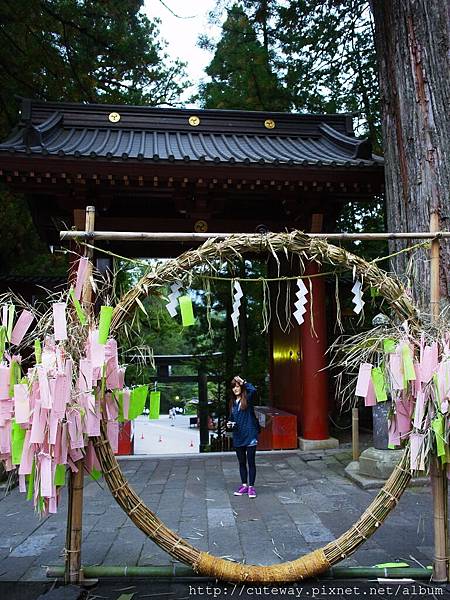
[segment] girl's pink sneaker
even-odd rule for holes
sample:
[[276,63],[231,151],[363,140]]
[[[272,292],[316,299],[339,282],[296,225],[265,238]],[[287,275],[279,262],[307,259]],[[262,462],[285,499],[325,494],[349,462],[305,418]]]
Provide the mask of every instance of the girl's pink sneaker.
[[234,493],[235,496],[241,496],[248,493],[249,487],[246,485],[242,484]]

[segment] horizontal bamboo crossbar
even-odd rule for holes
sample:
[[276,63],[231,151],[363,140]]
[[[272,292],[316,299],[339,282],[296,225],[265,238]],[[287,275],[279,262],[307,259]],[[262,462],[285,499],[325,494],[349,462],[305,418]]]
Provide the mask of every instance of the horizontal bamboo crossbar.
[[[186,233],[176,232],[129,232],[107,231],[96,231],[90,232],[69,230],[71,231],[60,231],[60,240],[134,241],[156,241],[203,242],[211,238],[222,239],[237,235],[242,236],[254,236],[259,238],[267,234],[251,233],[200,233],[190,232]],[[450,238],[450,232],[446,231],[432,232],[388,232],[366,233],[304,233],[307,237],[333,240],[384,240],[407,239],[445,239]]]

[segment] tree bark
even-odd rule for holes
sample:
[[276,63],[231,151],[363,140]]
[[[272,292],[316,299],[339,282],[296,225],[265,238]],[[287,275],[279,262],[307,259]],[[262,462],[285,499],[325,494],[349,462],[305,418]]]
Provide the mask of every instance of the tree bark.
[[[383,120],[387,221],[388,231],[429,231],[430,213],[437,213],[440,219],[440,230],[448,230],[450,215],[450,163],[449,158],[450,138],[449,115],[450,98],[449,69],[449,15],[447,3],[443,0],[372,0],[372,7],[375,24],[375,42],[378,58]],[[430,271],[428,251],[424,250],[416,254],[411,283],[413,296],[421,308],[429,312],[429,291]],[[450,244],[444,241],[441,245],[441,297],[448,303],[450,294]],[[397,273],[406,273],[408,254],[404,253],[393,260],[393,266]],[[391,251],[399,250],[405,244],[393,241]]]

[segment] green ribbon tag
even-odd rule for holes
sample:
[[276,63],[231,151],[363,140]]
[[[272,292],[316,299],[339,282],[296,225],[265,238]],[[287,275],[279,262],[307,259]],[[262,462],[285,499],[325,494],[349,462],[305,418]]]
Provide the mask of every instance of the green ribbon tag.
[[75,308],[76,312],[77,315],[80,322],[83,326],[87,324],[87,318],[83,310],[79,301],[75,296],[75,294],[73,288],[70,288],[70,289],[69,293]]
[[128,416],[129,420],[135,419],[137,416],[141,415],[145,407],[145,404],[148,392],[148,386],[144,385],[133,389],[130,395],[130,401],[129,412]]
[[119,391],[116,391],[114,395],[115,395],[118,405],[118,414],[117,421],[120,422],[125,422],[125,420],[123,410],[123,391],[121,390],[117,390]]
[[21,460],[22,456],[25,436],[26,430],[21,427],[20,424],[15,423],[15,421],[12,421],[11,440],[12,451],[11,454],[11,461],[13,465],[20,465]]
[[31,473],[28,478],[28,483],[26,500],[28,500],[28,501],[33,499],[34,491],[35,470],[35,461],[33,460]]
[[375,298],[379,296],[380,296],[380,292],[379,292],[378,288],[374,287],[370,287],[370,292],[371,298]]
[[20,382],[21,376],[21,368],[19,363],[13,360],[10,365],[10,377],[9,394],[10,398],[14,398],[14,385]]
[[65,484],[66,470],[66,465],[62,464],[57,464],[55,470],[54,481],[54,485],[57,486],[64,486]]
[[150,394],[150,406],[149,419],[159,419],[160,411],[160,392],[158,391],[152,391]]
[[106,344],[108,339],[113,310],[113,307],[109,306],[101,306],[100,312],[99,327],[99,338],[98,340],[99,344]]
[[0,360],[2,359],[5,349],[5,345],[6,341],[7,331],[5,326],[0,326]]
[[34,349],[36,364],[40,364],[41,363],[42,355],[42,348],[41,343],[39,339],[34,340]]
[[404,376],[406,381],[411,381],[416,379],[416,376],[412,357],[410,348],[407,344],[403,344],[402,349],[402,353]]
[[374,367],[371,372],[371,377],[375,392],[377,402],[383,402],[387,400],[386,386],[385,381],[384,374],[381,367]]
[[384,353],[394,353],[396,350],[396,340],[389,338],[387,338],[383,340],[383,347]]
[[15,310],[15,306],[13,305],[9,305],[8,308],[8,312],[7,333],[7,340],[10,341],[12,333],[13,325]]
[[95,481],[96,481],[101,478],[102,474],[102,472],[94,468],[93,467],[90,473],[90,477]]
[[195,322],[195,318],[193,313],[193,309],[192,302],[190,296],[184,295],[186,296],[180,296],[178,300],[180,308],[182,320],[182,325],[185,327],[193,325]]
[[446,455],[444,437],[444,416],[440,415],[432,420],[432,428],[434,432],[436,441],[437,453],[439,457]]

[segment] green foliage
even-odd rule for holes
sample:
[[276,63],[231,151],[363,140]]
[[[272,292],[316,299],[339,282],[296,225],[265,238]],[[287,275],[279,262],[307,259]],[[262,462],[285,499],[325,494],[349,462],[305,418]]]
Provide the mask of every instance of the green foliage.
[[[271,68],[271,52],[258,39],[254,26],[242,8],[235,4],[228,11],[226,20],[222,28],[222,39],[218,42],[213,59],[206,69],[206,73],[210,76],[211,81],[200,85],[199,97],[203,107],[208,108],[282,111],[288,108],[288,95],[282,87],[278,78]],[[210,42],[203,40],[202,45],[207,46]]]
[[[98,102],[158,105],[177,102],[180,93],[187,84],[182,63],[169,61],[164,51],[164,45],[159,36],[157,19],[150,21],[141,11],[143,0],[20,0],[3,0],[0,27],[0,136],[3,140],[18,119],[16,95],[52,101]],[[1,271],[5,273],[26,274],[59,274],[61,261],[52,259],[36,235],[26,203],[21,199],[0,192],[1,229],[0,234]]]

